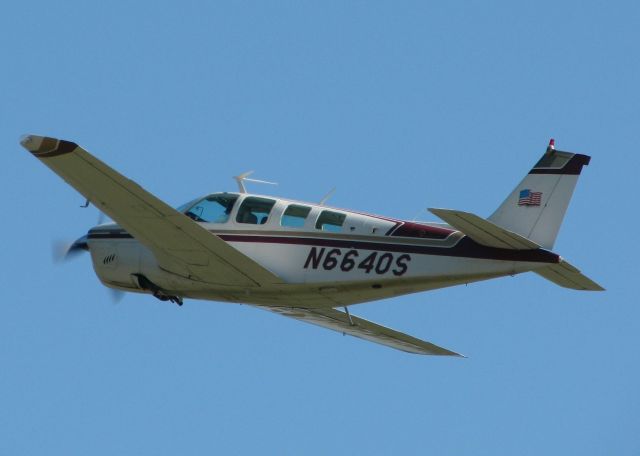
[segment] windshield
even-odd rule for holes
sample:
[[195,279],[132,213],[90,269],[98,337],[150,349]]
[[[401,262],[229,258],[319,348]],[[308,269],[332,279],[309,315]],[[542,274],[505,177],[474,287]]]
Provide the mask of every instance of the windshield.
[[195,202],[199,201],[200,198],[196,198],[196,199],[191,200],[188,202],[181,205],[176,208],[177,211],[183,213],[189,208],[194,205]]
[[189,203],[180,207],[184,210],[188,207],[189,209],[184,212],[187,216],[198,222],[219,223],[224,223],[228,221],[229,216],[238,197],[236,194],[223,194],[211,195],[197,202],[189,207]]

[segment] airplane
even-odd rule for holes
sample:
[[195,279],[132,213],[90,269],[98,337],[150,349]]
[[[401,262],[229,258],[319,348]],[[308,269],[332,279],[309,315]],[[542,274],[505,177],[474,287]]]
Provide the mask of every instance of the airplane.
[[311,203],[246,192],[245,181],[250,181],[249,172],[236,177],[240,191],[204,195],[174,209],[73,142],[44,136],[24,135],[20,144],[116,223],[100,224],[71,244],[66,255],[89,251],[97,278],[107,287],[128,292],[147,293],[161,300],[182,304],[184,298],[248,304],[399,350],[423,355],[464,356],[447,349],[350,314],[349,305],[523,273],[531,271],[564,288],[597,291],[605,290],[552,250],[582,168],[590,162],[589,156],[556,150],[553,138],[542,157],[491,216],[486,219],[469,212],[431,207],[429,211],[446,223],[415,222],[326,206],[325,202]]

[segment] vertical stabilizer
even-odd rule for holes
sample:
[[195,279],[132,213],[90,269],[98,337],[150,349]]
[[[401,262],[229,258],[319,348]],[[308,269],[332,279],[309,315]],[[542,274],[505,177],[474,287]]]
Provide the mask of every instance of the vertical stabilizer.
[[554,244],[574,189],[583,166],[588,165],[590,160],[590,156],[555,150],[553,138],[546,152],[515,189],[488,220],[506,229],[521,235],[547,249],[551,249]]

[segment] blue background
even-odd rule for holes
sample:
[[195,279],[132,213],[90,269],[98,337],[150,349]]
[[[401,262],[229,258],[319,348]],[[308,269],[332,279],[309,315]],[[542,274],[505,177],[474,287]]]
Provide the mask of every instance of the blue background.
[[[4,5],[0,17],[0,165],[3,199],[0,329],[0,455],[137,454],[453,454],[457,455],[636,454],[640,451],[639,337],[637,209],[640,79],[638,2],[409,2],[45,2],[23,1]],[[95,277],[87,256],[57,267],[51,263],[51,240],[76,238],[97,222],[97,209],[79,209],[84,199],[18,145],[21,133],[45,134],[73,140],[174,206],[206,192],[236,189],[231,176],[255,168],[256,177],[279,182],[279,187],[251,186],[254,191],[316,202],[335,185],[331,205],[400,218],[434,220],[424,209],[429,206],[455,208],[489,216],[536,161],[554,136],[558,148],[594,156],[584,171],[556,245],[557,251],[608,290],[602,294],[566,290],[530,274],[355,306],[352,312],[468,355],[470,359],[443,359],[406,354],[248,307],[189,300],[182,309],[147,296],[129,295],[115,306]]]

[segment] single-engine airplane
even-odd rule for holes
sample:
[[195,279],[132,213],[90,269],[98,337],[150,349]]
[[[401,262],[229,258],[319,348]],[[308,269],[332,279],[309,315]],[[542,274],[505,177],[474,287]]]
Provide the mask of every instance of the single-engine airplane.
[[184,298],[245,303],[407,352],[430,355],[462,356],[433,344],[349,314],[348,305],[533,271],[560,286],[580,290],[604,290],[564,259],[551,251],[581,170],[590,160],[589,156],[556,150],[552,139],[544,155],[488,219],[464,211],[432,208],[428,209],[446,223],[420,223],[324,206],[324,202],[315,204],[245,192],[246,173],[237,177],[241,191],[209,194],[174,209],[73,142],[30,134],[21,138],[21,144],[115,222],[96,226],[70,246],[66,254],[89,250],[95,272],[105,286],[123,291],[144,293],[182,305]]

